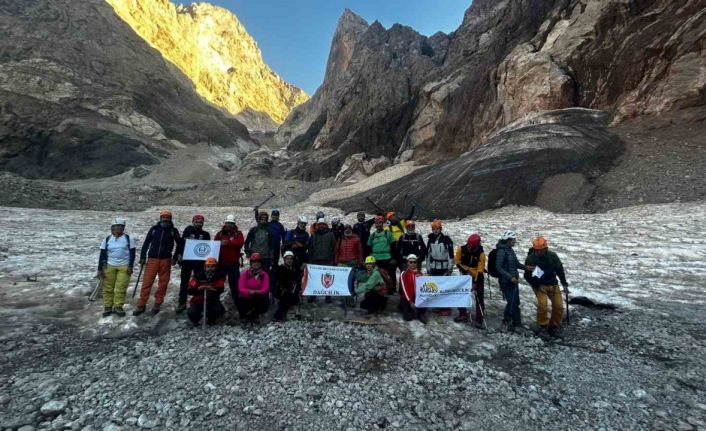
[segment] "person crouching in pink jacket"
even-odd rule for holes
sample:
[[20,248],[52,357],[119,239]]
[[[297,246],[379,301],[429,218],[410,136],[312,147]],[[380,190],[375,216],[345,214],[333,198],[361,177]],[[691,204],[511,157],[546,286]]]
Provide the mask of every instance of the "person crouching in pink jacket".
[[240,274],[238,287],[239,297],[238,309],[241,321],[244,324],[251,322],[259,325],[259,316],[266,313],[269,305],[268,299],[269,287],[269,274],[262,269],[262,256],[258,253],[253,253],[250,257],[250,268]]

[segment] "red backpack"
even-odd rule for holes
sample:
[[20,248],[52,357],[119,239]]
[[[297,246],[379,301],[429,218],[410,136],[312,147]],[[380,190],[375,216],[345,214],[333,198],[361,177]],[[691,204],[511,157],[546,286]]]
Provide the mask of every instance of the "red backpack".
[[390,275],[387,270],[378,267],[378,270],[380,274],[385,282],[385,288],[378,292],[381,293],[379,294],[385,295],[388,293],[394,292],[394,281]]

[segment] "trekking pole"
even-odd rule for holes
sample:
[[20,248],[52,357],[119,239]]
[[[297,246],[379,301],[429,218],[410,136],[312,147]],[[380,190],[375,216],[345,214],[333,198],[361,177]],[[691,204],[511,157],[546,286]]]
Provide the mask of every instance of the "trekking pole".
[[207,288],[203,288],[203,309],[202,326],[202,330],[206,330],[206,321],[207,301]]
[[477,294],[478,293],[474,292],[474,296],[475,298],[476,304],[478,304],[478,310],[480,311],[483,322],[484,327],[486,330],[488,329],[486,320],[484,316],[483,307],[479,305],[478,303],[478,299]]
[[275,197],[275,195],[274,193],[270,191],[270,196],[268,197],[258,205],[257,204],[256,208],[260,209],[259,208],[270,200],[274,197]]
[[373,201],[370,197],[366,197],[366,201],[367,200],[381,212],[383,213],[386,211],[383,209]]
[[99,291],[102,287],[103,281],[103,277],[98,277],[98,281],[95,287],[91,293],[88,298],[89,302],[94,302],[97,297]]
[[139,282],[145,265],[140,265],[140,268],[136,282],[134,290],[133,289],[132,299],[134,302],[135,295],[138,288]]

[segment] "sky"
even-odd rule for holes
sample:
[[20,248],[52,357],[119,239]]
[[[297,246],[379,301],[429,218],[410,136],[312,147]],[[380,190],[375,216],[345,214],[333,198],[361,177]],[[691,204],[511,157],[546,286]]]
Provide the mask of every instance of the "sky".
[[[347,7],[370,23],[379,20],[386,29],[396,23],[410,26],[422,34],[429,36],[439,31],[447,33],[456,30],[462,21],[464,12],[471,5],[471,0],[203,0],[229,9],[235,14],[258,44],[263,54],[264,61],[285,80],[304,89],[311,96],[323,81],[329,49],[338,19]],[[176,4],[189,2],[176,0]]]

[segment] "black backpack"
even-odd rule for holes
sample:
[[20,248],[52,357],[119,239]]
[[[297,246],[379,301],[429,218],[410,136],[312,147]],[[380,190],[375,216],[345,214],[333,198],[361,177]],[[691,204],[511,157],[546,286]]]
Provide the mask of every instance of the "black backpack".
[[497,270],[496,262],[497,258],[497,248],[493,248],[488,255],[488,267],[487,271],[490,276],[495,278],[499,278],[499,274]]
[[[130,247],[130,239],[129,235],[125,234],[123,234],[126,238],[127,242],[127,247],[129,253]],[[107,236],[105,240],[106,246],[106,250],[107,252],[108,242],[111,237],[112,237],[112,233],[111,235]]]

